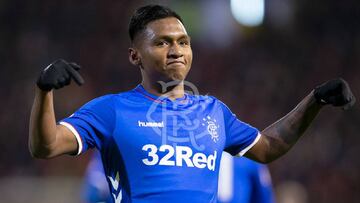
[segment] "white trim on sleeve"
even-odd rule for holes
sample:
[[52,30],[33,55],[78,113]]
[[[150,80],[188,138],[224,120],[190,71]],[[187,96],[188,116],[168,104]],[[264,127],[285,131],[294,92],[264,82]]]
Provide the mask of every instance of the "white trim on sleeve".
[[70,130],[74,135],[77,141],[78,145],[78,151],[76,155],[79,155],[81,153],[83,148],[83,144],[80,136],[76,129],[69,123],[65,122],[61,121],[63,122],[58,123],[64,126]]
[[258,134],[254,141],[244,149],[237,154],[237,156],[242,156],[256,144],[259,140],[261,136],[261,135],[259,132]]

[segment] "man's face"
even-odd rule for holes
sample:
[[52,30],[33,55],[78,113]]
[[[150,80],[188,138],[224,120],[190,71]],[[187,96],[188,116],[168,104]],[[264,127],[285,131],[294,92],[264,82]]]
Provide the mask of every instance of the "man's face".
[[141,63],[143,75],[144,76],[152,81],[163,81],[165,82],[177,80],[184,80],[186,77],[190,69],[192,61],[192,50],[190,44],[190,38],[187,34],[186,30],[182,23],[176,18],[170,17],[153,21],[147,24],[146,28],[143,32],[139,34],[135,40],[135,44]]

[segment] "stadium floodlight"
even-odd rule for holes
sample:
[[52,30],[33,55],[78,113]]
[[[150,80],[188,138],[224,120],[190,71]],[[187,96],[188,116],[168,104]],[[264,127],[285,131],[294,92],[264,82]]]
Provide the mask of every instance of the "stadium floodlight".
[[239,23],[246,26],[257,26],[262,24],[264,17],[264,12],[265,8],[264,3],[265,5],[264,0],[231,0],[231,10],[232,14],[238,23]]

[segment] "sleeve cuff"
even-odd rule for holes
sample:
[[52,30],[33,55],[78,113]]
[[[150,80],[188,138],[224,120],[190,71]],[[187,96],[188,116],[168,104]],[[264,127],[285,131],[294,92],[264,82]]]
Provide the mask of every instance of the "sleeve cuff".
[[75,128],[69,123],[63,121],[62,120],[59,124],[64,126],[70,130],[72,132],[76,139],[78,144],[78,151],[76,155],[78,155],[82,152],[83,148],[83,145],[82,140],[79,134]]
[[249,145],[237,154],[237,156],[242,156],[256,144],[259,140],[261,136],[261,135],[262,134],[258,133],[254,141]]

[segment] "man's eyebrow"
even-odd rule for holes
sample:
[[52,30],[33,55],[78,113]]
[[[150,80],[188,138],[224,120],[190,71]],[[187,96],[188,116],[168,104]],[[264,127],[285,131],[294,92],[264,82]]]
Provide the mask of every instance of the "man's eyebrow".
[[157,36],[153,39],[157,40],[161,39],[170,40],[170,41],[174,39],[178,40],[180,39],[184,39],[191,40],[191,37],[190,36],[186,34],[183,34],[179,36],[175,35],[163,35]]

